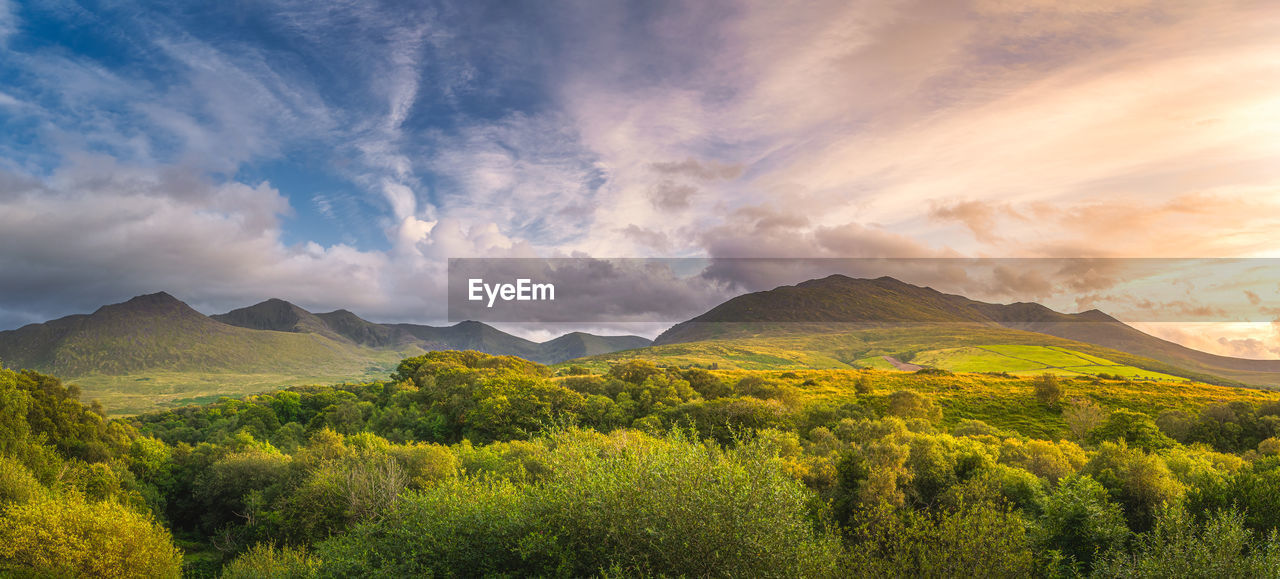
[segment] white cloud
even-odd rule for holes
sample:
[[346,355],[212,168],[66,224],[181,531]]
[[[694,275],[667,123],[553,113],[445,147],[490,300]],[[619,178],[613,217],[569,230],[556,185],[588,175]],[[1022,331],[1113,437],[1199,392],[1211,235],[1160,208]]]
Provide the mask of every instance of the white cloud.
[[[669,256],[1273,255],[1280,115],[1279,16],[1269,5],[1247,3],[1021,2],[925,3],[907,0],[790,3],[744,0],[666,5],[640,23],[617,5],[573,6],[577,21],[544,29],[504,21],[478,28],[464,11],[410,6],[391,11],[363,3],[265,3],[264,26],[323,65],[308,70],[292,53],[254,45],[251,40],[202,41],[159,13],[142,18],[140,39],[174,70],[155,77],[49,52],[5,55],[41,80],[43,103],[6,87],[0,107],[24,107],[60,163],[7,158],[1,167],[64,166],[53,176],[27,170],[50,193],[14,193],[20,186],[0,184],[0,200],[12,215],[45,216],[123,254],[145,252],[136,239],[192,254],[172,267],[202,280],[204,259],[236,285],[288,289],[283,280],[298,275],[298,291],[347,305],[432,311],[426,302],[447,257],[528,255]],[[393,249],[384,252],[280,243],[280,215],[290,208],[271,186],[236,184],[238,169],[315,146],[332,149],[333,168],[386,211],[380,226]],[[289,191],[332,220],[343,213],[328,191]],[[12,4],[0,0],[0,45],[19,28]],[[192,239],[214,240],[247,264],[242,270]],[[357,279],[370,291],[348,292],[326,277]],[[87,255],[115,264],[102,248],[84,247]],[[530,85],[500,82],[527,69]],[[95,262],[59,255],[84,269]],[[114,160],[76,155],[101,150]]]
[[10,0],[0,0],[0,47],[4,46],[8,38],[17,32],[19,25],[19,20],[14,7]]

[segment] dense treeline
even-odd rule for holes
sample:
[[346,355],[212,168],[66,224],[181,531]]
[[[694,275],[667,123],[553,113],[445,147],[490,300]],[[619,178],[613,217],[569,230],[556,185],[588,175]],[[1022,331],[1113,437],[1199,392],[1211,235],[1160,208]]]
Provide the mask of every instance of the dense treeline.
[[0,371],[0,570],[89,575],[176,575],[243,577],[498,575],[952,576],[957,574],[1063,576],[1280,576],[1280,405],[1233,403],[1155,414],[1100,407],[1050,377],[1036,380],[1034,403],[1065,420],[1074,440],[1038,440],[979,421],[948,418],[935,400],[910,390],[881,390],[872,373],[858,373],[839,396],[813,399],[797,377],[660,367],[642,361],[621,362],[602,375],[571,367],[555,377],[549,368],[525,360],[466,352],[436,352],[403,361],[387,382],[300,388],[115,421],[78,402],[76,390],[46,375]]
[[105,420],[99,408],[81,405],[76,386],[65,386],[55,378],[27,371],[18,373],[0,367],[0,574],[45,576],[178,577],[183,556],[154,515],[164,502],[160,489],[147,481],[150,448],[168,448],[161,442],[141,437],[135,428],[123,422]]

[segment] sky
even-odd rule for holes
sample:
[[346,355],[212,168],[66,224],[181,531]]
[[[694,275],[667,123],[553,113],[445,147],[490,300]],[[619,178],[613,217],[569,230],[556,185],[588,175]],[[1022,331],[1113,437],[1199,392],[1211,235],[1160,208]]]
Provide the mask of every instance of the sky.
[[[233,1],[212,3],[31,1],[0,0],[0,329],[38,322],[163,289],[209,314],[279,296],[316,312],[345,307],[375,321],[443,321],[447,259],[461,257],[753,257],[1280,258],[1280,35],[1280,7],[1273,2],[976,0],[970,2],[707,0],[680,2],[389,2]],[[1280,322],[1251,318],[1248,323],[1148,324],[1148,332],[1210,351],[1252,357],[1280,358]],[[716,297],[802,280],[784,277],[721,280],[707,286]],[[1028,295],[1011,286],[988,297],[1061,299],[1074,290],[1065,276]],[[1280,302],[1280,283],[1239,292],[1261,312]],[[516,328],[531,337],[555,334],[557,328]]]

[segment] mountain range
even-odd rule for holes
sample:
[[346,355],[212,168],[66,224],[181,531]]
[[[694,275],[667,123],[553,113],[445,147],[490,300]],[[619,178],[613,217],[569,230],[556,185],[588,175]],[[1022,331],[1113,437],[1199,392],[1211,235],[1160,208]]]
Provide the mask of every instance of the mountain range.
[[409,353],[447,349],[470,349],[495,354],[511,354],[547,364],[578,357],[646,346],[650,340],[637,336],[599,336],[575,332],[541,343],[520,338],[479,322],[464,322],[445,327],[410,324],[382,324],[370,322],[347,310],[316,314],[278,298],[222,314],[206,316],[167,293],[161,291],[103,307],[88,315],[73,315],[0,333],[0,358],[10,367],[30,368],[66,376],[127,373],[157,368],[169,370],[204,370],[220,368],[249,371],[350,358],[359,362],[367,349]]
[[1248,384],[1280,385],[1280,360],[1262,360],[1227,357],[1196,350],[1146,334],[1097,309],[1068,315],[1036,303],[991,304],[910,284],[888,277],[861,279],[834,274],[828,277],[735,297],[701,315],[668,329],[654,340],[655,346],[688,342],[770,334],[813,333],[915,325],[966,324],[1030,332],[1098,346],[1154,360],[1184,370],[1181,375],[1213,375]]
[[431,350],[462,349],[517,356],[544,363],[643,357],[687,364],[688,344],[700,344],[715,357],[737,347],[739,356],[819,361],[832,367],[861,366],[885,358],[900,362],[924,351],[935,358],[947,349],[1019,344],[1074,350],[1155,374],[1223,384],[1280,386],[1280,360],[1251,360],[1208,354],[1145,334],[1098,310],[1066,315],[1036,303],[992,304],[905,283],[892,278],[860,279],[837,275],[732,298],[703,314],[669,328],[652,342],[640,336],[602,336],[573,332],[539,344],[475,321],[440,327],[414,324],[370,322],[345,309],[316,314],[277,298],[209,317],[164,292],[149,294],[83,314],[0,332],[0,361],[10,368],[30,368],[73,380],[114,411],[134,411],[292,385],[384,378],[400,359]]

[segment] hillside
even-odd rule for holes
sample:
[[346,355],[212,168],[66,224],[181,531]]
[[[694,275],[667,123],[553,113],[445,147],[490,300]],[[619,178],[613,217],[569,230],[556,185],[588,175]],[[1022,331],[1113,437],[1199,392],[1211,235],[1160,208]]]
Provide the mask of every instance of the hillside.
[[367,358],[357,349],[321,334],[256,331],[225,324],[205,316],[168,294],[164,292],[136,297],[123,303],[104,306],[91,314],[70,316],[44,324],[29,325],[14,331],[0,332],[0,358],[10,367],[37,369],[74,377],[99,374],[119,375],[160,368],[171,371],[213,371],[226,369],[241,372],[285,371],[306,367],[330,367],[362,371],[368,364]]
[[75,381],[85,390],[87,399],[98,399],[114,413],[130,413],[162,405],[181,404],[299,384],[362,380],[385,376],[401,358],[431,350],[472,349],[492,354],[517,355],[548,364],[576,357],[647,345],[647,339],[631,336],[604,337],[575,333],[539,344],[474,321],[443,327],[406,324],[376,324],[345,310],[316,314],[283,300],[274,299],[222,314],[207,317],[164,291],[105,306],[90,314],[75,315],[0,333],[0,360],[9,368],[27,368],[56,374]]
[[555,363],[579,357],[647,346],[650,340],[637,336],[600,336],[578,332],[573,332],[545,342],[539,343],[512,335],[480,322],[468,321],[441,327],[407,323],[381,324],[368,321],[347,310],[315,314],[283,300],[271,299],[256,305],[209,317],[224,323],[245,328],[320,335],[339,341],[372,348],[404,350],[471,350],[500,355],[514,355],[542,363]]
[[613,352],[630,350],[645,347],[650,344],[650,340],[636,336],[601,336],[580,332],[572,332],[541,344],[549,357],[566,360]]
[[[913,327],[958,325],[986,331],[998,328],[1030,333],[1039,340],[1052,337],[1109,349],[1122,362],[1155,371],[1207,381],[1230,382],[1272,386],[1280,385],[1280,360],[1247,360],[1204,353],[1145,334],[1098,310],[1066,315],[1036,303],[990,304],[905,283],[892,278],[857,279],[835,274],[828,277],[740,296],[688,321],[675,325],[654,340],[656,346],[710,340],[730,340],[799,334],[841,334],[900,328],[911,332]],[[951,341],[932,345],[931,350],[976,344]],[[986,340],[985,344],[1026,343],[1025,338],[1014,342]]]

